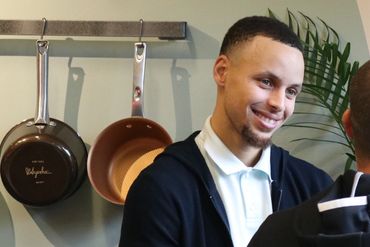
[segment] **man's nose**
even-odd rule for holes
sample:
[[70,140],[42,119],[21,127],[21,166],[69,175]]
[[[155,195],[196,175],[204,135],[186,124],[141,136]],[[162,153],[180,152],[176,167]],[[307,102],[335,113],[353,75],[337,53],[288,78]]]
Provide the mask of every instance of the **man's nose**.
[[284,110],[285,104],[285,99],[286,99],[285,95],[285,91],[283,90],[273,90],[270,95],[268,102],[270,106],[274,111],[279,112]]

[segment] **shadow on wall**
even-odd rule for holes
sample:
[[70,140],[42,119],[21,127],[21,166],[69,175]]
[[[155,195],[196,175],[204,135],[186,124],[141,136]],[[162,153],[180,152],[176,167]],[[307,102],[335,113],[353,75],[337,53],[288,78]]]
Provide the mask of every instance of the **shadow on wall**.
[[175,140],[182,140],[189,136],[189,134],[193,132],[191,107],[190,84],[189,80],[191,75],[187,69],[177,65],[177,60],[185,58],[192,59],[213,59],[218,55],[219,43],[216,39],[193,27],[188,26],[187,35],[187,52],[183,53],[179,56],[172,56],[178,59],[173,59],[171,69],[171,76],[175,108],[176,128],[176,135]]
[[1,246],[6,246],[11,247],[15,246],[15,236],[13,222],[11,216],[10,211],[4,198],[0,192],[0,236]]
[[100,247],[101,246],[111,247],[116,246],[119,240],[123,208],[107,202],[100,198],[92,189],[87,178],[77,192],[69,198],[48,207],[38,208],[26,208],[36,224],[53,246],[71,246],[75,247],[82,246]]
[[176,59],[174,59],[172,63],[171,70],[171,77],[173,90],[173,94],[175,107],[176,129],[176,135],[175,140],[182,140],[186,138],[192,131],[192,122],[191,107],[190,94],[189,83],[190,73],[184,68],[180,67],[176,65]]
[[66,97],[65,104],[64,118],[64,122],[68,123],[74,130],[77,130],[78,124],[78,114],[79,110],[80,102],[83,86],[85,75],[83,68],[77,67],[71,67],[72,61],[72,57],[70,57],[68,63],[68,77]]

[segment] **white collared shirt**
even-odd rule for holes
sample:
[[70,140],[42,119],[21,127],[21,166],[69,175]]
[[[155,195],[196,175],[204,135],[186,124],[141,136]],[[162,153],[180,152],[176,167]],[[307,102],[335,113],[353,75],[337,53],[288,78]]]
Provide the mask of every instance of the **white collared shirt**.
[[209,116],[202,130],[195,139],[195,141],[203,156],[210,171],[225,208],[229,223],[231,236],[235,247],[246,247],[254,234],[268,215],[272,213],[271,191],[270,158],[270,146],[264,149],[258,162],[254,167],[248,167],[231,152],[223,143],[214,132],[210,124],[210,118]]

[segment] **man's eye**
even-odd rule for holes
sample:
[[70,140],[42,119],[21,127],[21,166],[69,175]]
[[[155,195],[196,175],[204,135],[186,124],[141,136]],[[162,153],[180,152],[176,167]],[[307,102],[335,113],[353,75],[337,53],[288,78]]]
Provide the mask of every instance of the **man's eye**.
[[287,95],[291,97],[293,97],[297,95],[298,93],[298,91],[297,90],[293,88],[289,88],[288,90],[287,88]]
[[272,84],[270,80],[268,79],[262,79],[261,81],[264,85],[271,86]]

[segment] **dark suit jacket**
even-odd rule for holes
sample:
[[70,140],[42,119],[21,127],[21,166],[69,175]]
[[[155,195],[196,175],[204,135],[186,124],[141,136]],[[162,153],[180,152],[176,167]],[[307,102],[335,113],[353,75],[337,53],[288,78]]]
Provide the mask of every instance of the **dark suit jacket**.
[[281,211],[269,216],[259,229],[252,239],[248,247],[296,247],[300,246],[341,247],[355,247],[370,246],[370,219],[369,215],[370,209],[370,175],[362,175],[359,181],[356,191],[355,196],[367,196],[368,205],[347,206],[335,208],[325,211],[319,212],[318,207],[318,203],[331,201],[337,199],[350,197],[355,171],[350,170],[338,178],[332,186],[316,195],[311,199],[294,208]]
[[[174,246],[195,247],[219,247],[233,246],[229,230],[229,225],[225,209],[210,172],[194,140],[198,131],[184,141],[171,145],[155,159],[154,163],[142,172],[130,188],[125,204],[120,246],[125,247],[156,247]],[[288,152],[276,146],[271,147],[271,175],[274,182],[272,186],[272,202],[274,211],[294,206],[331,184],[332,180],[327,174],[307,162],[290,156]]]

